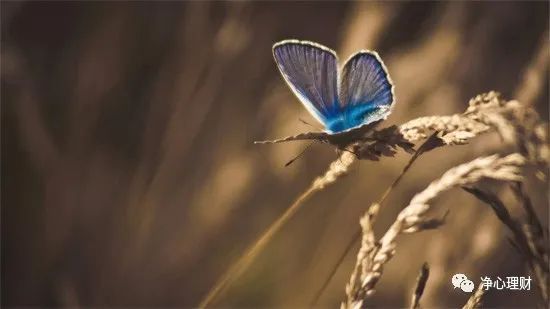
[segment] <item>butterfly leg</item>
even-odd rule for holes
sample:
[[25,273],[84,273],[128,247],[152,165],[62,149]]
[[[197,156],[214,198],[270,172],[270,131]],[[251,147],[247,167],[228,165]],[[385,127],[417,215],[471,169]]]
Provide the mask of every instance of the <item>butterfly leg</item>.
[[357,157],[358,159],[360,158],[359,154],[354,150],[356,149],[350,149],[347,147],[343,147],[345,148],[336,148],[336,151],[339,157],[341,157],[341,155],[343,152],[347,152],[351,153]]

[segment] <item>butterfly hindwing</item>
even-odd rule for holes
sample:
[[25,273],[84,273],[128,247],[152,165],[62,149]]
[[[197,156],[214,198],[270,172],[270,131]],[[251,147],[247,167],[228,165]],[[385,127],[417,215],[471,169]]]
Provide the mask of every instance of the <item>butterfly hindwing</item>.
[[329,121],[340,113],[340,105],[338,101],[337,76],[337,58],[335,53],[331,50],[321,45],[312,42],[292,40],[287,40],[275,44],[273,48],[273,54],[278,67],[285,80],[306,108],[321,124],[326,125]]
[[385,66],[377,53],[369,51],[361,51],[352,56],[345,64],[341,73],[341,80],[339,98],[341,109],[343,110],[345,126],[353,128],[359,126],[368,124],[378,120],[384,119],[389,115],[394,98],[392,82],[388,74]]

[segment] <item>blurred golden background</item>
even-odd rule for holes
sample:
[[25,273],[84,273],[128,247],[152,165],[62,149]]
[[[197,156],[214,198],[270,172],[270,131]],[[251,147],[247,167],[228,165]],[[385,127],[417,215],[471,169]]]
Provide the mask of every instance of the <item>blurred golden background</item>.
[[[306,144],[254,145],[252,141],[280,137],[311,130],[297,119],[313,120],[284,83],[272,59],[271,45],[280,40],[294,38],[319,42],[338,51],[342,60],[358,49],[378,50],[394,81],[397,101],[392,114],[382,127],[401,123],[420,116],[460,113],[466,109],[469,98],[492,89],[534,107],[548,122],[548,2],[70,2],[1,2],[2,144],[2,306],[195,307],[221,274],[252,243],[337,156],[332,148],[319,144],[288,168],[282,166]],[[395,157],[357,163],[349,176],[312,197],[273,240],[244,275],[215,304],[225,307],[306,307],[357,228],[359,217],[397,177],[411,155],[401,152]],[[418,270],[424,261],[430,264],[431,274],[422,303],[426,307],[460,307],[469,296],[453,289],[449,280],[455,272],[472,276],[528,276],[520,258],[507,241],[507,231],[487,207],[463,191],[455,190],[437,201],[437,208],[450,211],[446,224],[437,230],[401,237],[397,256],[388,264],[369,305],[388,307],[407,306]],[[444,147],[422,156],[389,198],[375,230],[383,232],[410,198],[449,168],[482,155],[507,151],[496,134],[489,134],[463,146]],[[347,257],[319,301],[319,307],[337,307],[344,297],[344,287],[355,261],[356,248]],[[538,301],[535,287],[529,292],[492,292],[485,297],[486,307],[533,307]],[[528,179],[528,191],[543,222],[548,226],[547,182]],[[526,79],[533,70],[537,79]]]

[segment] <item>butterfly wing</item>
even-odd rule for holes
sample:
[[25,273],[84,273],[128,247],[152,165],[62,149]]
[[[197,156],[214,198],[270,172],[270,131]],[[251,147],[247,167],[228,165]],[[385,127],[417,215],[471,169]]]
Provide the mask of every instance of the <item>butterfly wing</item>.
[[351,57],[345,64],[342,70],[341,76],[340,93],[340,102],[344,117],[344,129],[350,129],[384,119],[391,113],[391,106],[394,100],[393,85],[386,68],[384,64],[376,52],[368,51],[360,51]]
[[273,45],[273,52],[274,58],[282,75],[289,86],[306,108],[319,122],[325,126],[332,119],[339,116],[340,112],[340,105],[338,101],[337,78],[337,58],[335,52],[321,45],[312,42],[292,40],[286,40]]

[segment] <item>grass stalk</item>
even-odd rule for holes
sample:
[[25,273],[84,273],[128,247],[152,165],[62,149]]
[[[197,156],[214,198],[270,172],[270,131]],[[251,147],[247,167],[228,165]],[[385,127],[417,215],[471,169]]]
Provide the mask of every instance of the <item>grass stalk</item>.
[[258,255],[274,236],[304,204],[304,202],[316,192],[321,190],[346,174],[349,168],[356,160],[354,155],[348,152],[343,152],[339,158],[330,164],[328,171],[322,176],[317,178],[306,191],[302,193],[286,211],[272,224],[265,231],[251,246],[246,249],[244,254],[235,262],[229,268],[220,278],[201,301],[198,307],[205,308],[211,305],[252,263]]

